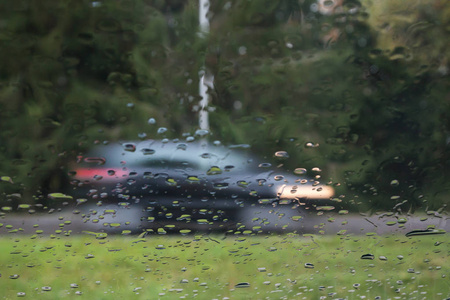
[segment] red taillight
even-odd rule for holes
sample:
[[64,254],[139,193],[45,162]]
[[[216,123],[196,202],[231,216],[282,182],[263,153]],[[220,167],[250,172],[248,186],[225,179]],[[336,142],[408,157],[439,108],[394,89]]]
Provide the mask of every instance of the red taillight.
[[125,170],[120,169],[102,168],[80,168],[74,170],[74,174],[73,178],[82,181],[103,181],[101,182],[109,181],[107,182],[116,181],[119,179],[128,178],[129,172]]

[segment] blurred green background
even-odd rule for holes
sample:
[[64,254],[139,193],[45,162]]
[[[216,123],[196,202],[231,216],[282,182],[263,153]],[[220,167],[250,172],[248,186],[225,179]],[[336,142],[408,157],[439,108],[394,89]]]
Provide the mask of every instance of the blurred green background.
[[[450,128],[449,57],[450,6],[443,0],[403,1],[345,1],[326,15],[313,0],[212,1],[209,15],[211,30],[205,38],[198,34],[198,2],[188,0],[56,1],[46,0],[6,1],[0,2],[0,163],[0,203],[4,206],[45,201],[48,193],[62,191],[64,182],[63,170],[66,163],[96,144],[124,140],[178,138],[194,134],[198,127],[199,94],[198,87],[199,75],[203,69],[214,75],[215,89],[209,91],[211,96],[210,113],[211,133],[207,138],[227,144],[250,144],[254,153],[270,161],[277,150],[289,152],[289,159],[283,162],[286,169],[319,167],[322,171],[320,180],[335,186],[343,205],[357,211],[380,210],[443,210],[449,201]],[[168,128],[166,132],[158,134],[159,127]],[[154,118],[157,124],[149,124],[149,118]]]

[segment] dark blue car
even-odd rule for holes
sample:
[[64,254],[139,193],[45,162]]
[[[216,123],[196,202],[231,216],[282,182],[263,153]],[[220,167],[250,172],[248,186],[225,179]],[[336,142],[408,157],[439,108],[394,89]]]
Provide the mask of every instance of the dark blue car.
[[205,226],[220,227],[235,226],[236,223],[255,230],[277,226],[293,220],[300,219],[302,205],[316,205],[331,198],[335,192],[332,187],[321,184],[306,176],[293,174],[274,168],[268,163],[257,161],[252,154],[241,146],[226,146],[204,142],[181,142],[177,140],[126,142],[118,144],[98,146],[86,155],[78,157],[78,162],[70,165],[70,170],[72,187],[69,193],[78,199],[80,209],[86,216],[86,223],[100,224],[104,227],[144,227],[163,227],[172,228]]

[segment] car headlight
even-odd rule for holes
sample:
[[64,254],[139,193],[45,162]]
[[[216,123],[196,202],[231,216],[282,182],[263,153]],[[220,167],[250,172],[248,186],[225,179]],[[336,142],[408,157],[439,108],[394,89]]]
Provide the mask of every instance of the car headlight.
[[318,184],[320,185],[284,185],[279,188],[277,192],[278,197],[282,200],[285,199],[326,199],[330,199],[334,194],[334,190],[332,187]]

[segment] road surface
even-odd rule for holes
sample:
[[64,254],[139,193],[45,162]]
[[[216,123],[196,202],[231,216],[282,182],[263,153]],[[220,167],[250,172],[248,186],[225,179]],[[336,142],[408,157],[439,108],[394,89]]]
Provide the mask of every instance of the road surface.
[[189,229],[193,232],[200,231],[210,231],[222,228],[222,231],[231,230],[235,231],[240,227],[240,231],[248,230],[268,232],[294,232],[306,234],[329,234],[333,235],[340,234],[366,235],[375,234],[384,235],[392,233],[405,234],[418,230],[428,230],[432,233],[446,232],[450,232],[450,216],[435,214],[410,215],[398,215],[380,214],[369,216],[351,213],[342,215],[334,212],[325,212],[321,215],[317,215],[317,212],[311,213],[293,214],[292,210],[278,211],[269,214],[269,210],[262,211],[243,211],[243,216],[239,218],[243,224],[216,222],[207,223],[201,220],[193,220],[189,222],[170,219],[163,221],[141,221],[139,216],[143,213],[132,209],[115,210],[116,212],[109,212],[102,208],[98,208],[98,213],[88,218],[81,212],[68,208],[60,211],[30,214],[24,213],[4,213],[0,218],[0,234],[50,234],[70,232],[72,234],[82,233],[84,231],[115,233],[121,233],[125,230],[129,230],[133,233],[141,233],[147,228],[153,229],[155,233],[163,233],[178,232],[182,229]]

